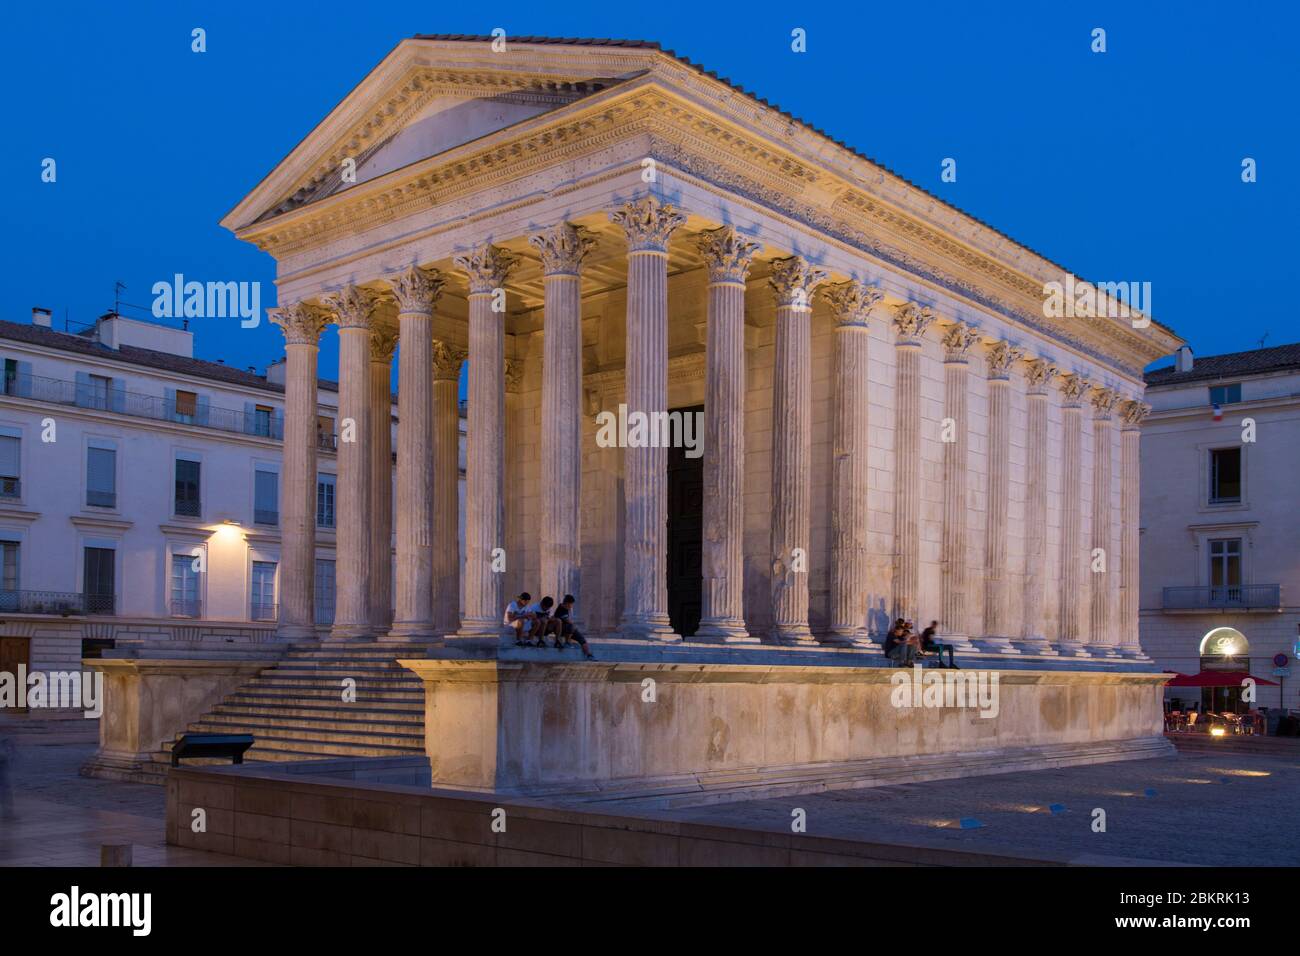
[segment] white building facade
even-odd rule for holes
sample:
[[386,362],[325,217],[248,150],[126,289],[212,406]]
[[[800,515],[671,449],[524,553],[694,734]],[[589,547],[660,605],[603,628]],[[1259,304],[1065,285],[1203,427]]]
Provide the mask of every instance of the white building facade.
[[[255,654],[274,636],[281,584],[281,448],[284,424],[283,362],[261,375],[194,358],[192,332],[108,314],[83,335],[52,330],[48,312],[37,309],[30,325],[0,321],[0,365],[5,371],[0,403],[0,638],[5,641],[3,671],[25,663],[29,670],[76,670],[82,657],[111,648],[124,652],[203,655],[232,649]],[[326,629],[334,615],[336,548],[338,393],[335,384],[322,380],[314,398],[317,457],[312,514],[317,533],[313,562],[315,618]]]
[[[1215,356],[1194,359],[1189,349],[1181,349],[1174,366],[1148,373],[1146,396],[1153,409],[1142,426],[1141,642],[1144,649],[1160,666],[1186,674],[1220,666],[1278,682],[1280,686],[1259,686],[1257,705],[1300,707],[1300,670],[1294,669],[1300,625],[1300,527],[1295,488],[1300,469],[1300,344]],[[1169,689],[1167,696],[1209,707],[1198,689]],[[1287,654],[1291,673],[1275,674],[1274,656]]]

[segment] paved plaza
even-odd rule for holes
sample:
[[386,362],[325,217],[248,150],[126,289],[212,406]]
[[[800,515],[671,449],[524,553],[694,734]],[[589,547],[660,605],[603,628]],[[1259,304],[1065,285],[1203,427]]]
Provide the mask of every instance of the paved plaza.
[[[805,810],[809,835],[908,845],[971,849],[1026,857],[1108,864],[1127,862],[1205,865],[1295,865],[1300,854],[1294,835],[1300,816],[1292,797],[1300,783],[1300,746],[1281,746],[1266,754],[1184,752],[1174,757],[941,781],[667,810],[636,810],[636,814],[769,830],[789,829],[794,807]],[[167,846],[163,842],[164,791],[161,787],[92,779],[78,775],[79,767],[95,753],[96,725],[93,721],[28,721],[7,719],[0,728],[15,744],[14,788],[16,819],[0,822],[0,866],[98,866],[101,844],[131,844],[136,866],[257,865],[249,861]],[[1106,810],[1106,832],[1092,832],[1093,808]],[[962,821],[978,820],[980,827],[962,828]]]

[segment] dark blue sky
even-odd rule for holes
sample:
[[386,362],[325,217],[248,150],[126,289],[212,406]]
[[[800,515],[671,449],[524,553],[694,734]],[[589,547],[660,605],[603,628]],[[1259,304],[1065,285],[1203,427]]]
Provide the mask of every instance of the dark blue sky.
[[[1296,274],[1297,162],[1297,5],[1293,3],[997,3],[867,3],[848,9],[767,2],[674,4],[609,2],[455,4],[334,2],[96,3],[9,4],[0,23],[6,138],[0,157],[5,218],[0,317],[25,322],[33,304],[53,308],[57,321],[89,322],[112,305],[114,279],[127,283],[126,301],[149,306],[152,284],[179,272],[198,280],[260,280],[272,306],[273,261],[216,224],[401,38],[420,32],[615,37],[656,40],[806,120],[1087,279],[1152,282],[1154,314],[1205,355],[1300,339],[1289,285]],[[267,325],[244,331],[233,320],[198,320],[196,348],[201,356],[261,367],[281,353],[279,332]],[[321,358],[321,375],[334,377],[338,359],[330,336]],[[191,53],[190,30],[207,29],[208,52]],[[1241,183],[1242,158],[1258,161],[1258,183]],[[790,32],[807,30],[808,53],[790,53]],[[1093,27],[1107,30],[1107,53],[1089,51]],[[56,184],[39,180],[44,156],[58,161]],[[939,181],[944,157],[957,159],[957,183]]]

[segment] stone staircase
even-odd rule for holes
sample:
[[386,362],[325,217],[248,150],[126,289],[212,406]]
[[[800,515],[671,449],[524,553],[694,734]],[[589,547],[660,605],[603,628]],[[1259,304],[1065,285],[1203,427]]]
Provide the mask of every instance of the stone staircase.
[[[244,757],[248,761],[296,761],[349,756],[424,756],[424,691],[420,679],[397,663],[397,659],[421,656],[421,650],[408,644],[361,644],[294,646],[279,662],[265,670],[187,728],[192,733],[250,733],[256,741]],[[162,783],[170,766],[172,742],[164,742],[142,774]],[[355,679],[355,702],[344,703],[344,679]],[[182,765],[218,764],[226,761],[192,759]]]

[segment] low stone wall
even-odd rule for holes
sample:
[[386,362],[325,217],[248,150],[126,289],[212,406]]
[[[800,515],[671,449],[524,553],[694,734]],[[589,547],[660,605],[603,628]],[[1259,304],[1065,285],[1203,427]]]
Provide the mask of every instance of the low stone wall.
[[346,777],[350,761],[321,761],[299,766],[311,772],[302,777],[283,765],[173,769],[167,780],[167,842],[173,844],[278,864],[344,866],[391,865],[418,866],[639,866],[1048,865],[1065,862],[944,848],[877,844],[788,833],[720,827],[510,801],[477,794],[323,779],[323,773]]
[[1161,688],[1168,675],[1137,672],[1094,672],[1058,670],[926,671],[923,681],[976,678],[997,686],[986,706],[928,706],[924,688],[899,689],[898,681],[919,679],[914,671],[880,667],[621,662],[568,664],[443,658],[400,662],[422,678],[426,692],[425,732],[434,785],[509,794],[587,793],[604,798],[614,795],[731,794],[743,797],[870,784],[1163,755],[1172,751],[1162,736]]

